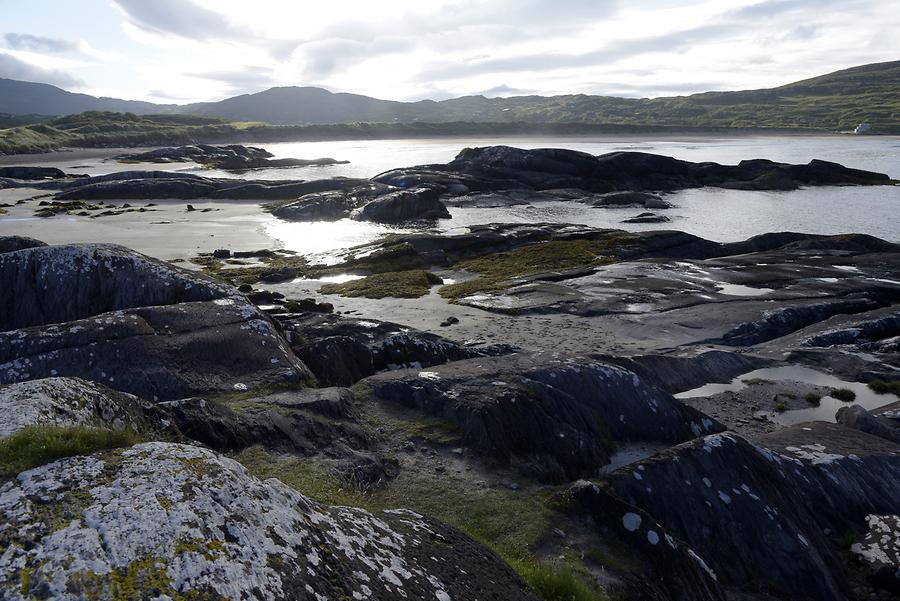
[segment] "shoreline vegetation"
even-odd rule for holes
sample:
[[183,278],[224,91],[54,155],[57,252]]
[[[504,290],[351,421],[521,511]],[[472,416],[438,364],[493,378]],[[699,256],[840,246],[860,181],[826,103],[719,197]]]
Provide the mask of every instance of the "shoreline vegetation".
[[51,152],[67,148],[129,148],[207,144],[262,143],[409,138],[487,136],[496,135],[596,135],[605,134],[628,135],[648,134],[659,135],[835,135],[840,132],[816,128],[785,128],[648,125],[604,123],[444,122],[315,124],[309,125],[274,125],[258,122],[239,122],[195,115],[143,115],[91,111],[0,130],[0,156]]

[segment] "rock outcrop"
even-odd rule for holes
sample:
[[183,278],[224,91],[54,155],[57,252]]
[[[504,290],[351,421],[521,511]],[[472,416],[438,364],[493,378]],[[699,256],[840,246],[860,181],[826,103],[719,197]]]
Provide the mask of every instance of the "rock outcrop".
[[815,160],[806,165],[790,165],[761,159],[741,161],[738,165],[729,166],[710,162],[693,163],[664,156],[637,152],[616,152],[598,156],[576,151],[550,148],[526,150],[505,146],[465,148],[448,164],[395,169],[375,177],[376,181],[402,187],[412,187],[424,184],[464,187],[469,191],[491,191],[522,188],[540,190],[575,188],[598,193],[622,191],[669,191],[707,186],[759,190],[791,190],[801,186],[850,184],[855,185],[883,185],[892,183],[888,175],[847,168],[835,163]]
[[[707,568],[709,575],[721,588],[755,594],[777,594],[786,598],[845,599],[853,594],[848,575],[839,555],[840,534],[863,531],[867,516],[896,514],[900,497],[900,446],[855,430],[819,422],[804,424],[766,437],[755,445],[729,432],[700,438],[613,472],[606,487],[580,487],[578,500],[598,521],[622,534],[626,542],[641,540],[650,542],[639,547],[653,565],[660,566],[654,551],[683,542],[689,546],[687,553]],[[673,575],[668,586],[679,591],[673,599],[715,598],[685,592]],[[633,515],[608,512],[620,502],[634,508]],[[640,515],[652,516],[650,524]]]
[[382,371],[409,368],[422,368],[470,358],[504,355],[518,350],[508,345],[493,345],[470,347],[442,337],[389,322],[356,319],[318,313],[307,313],[302,315],[279,317],[292,350],[313,372],[320,384],[330,386],[349,386],[364,378]]
[[104,427],[112,429],[128,428],[136,431],[165,430],[167,416],[154,405],[132,395],[113,390],[103,385],[76,378],[54,377],[0,386],[0,413],[4,416],[0,423],[0,438],[7,437],[26,427],[43,425]]
[[291,352],[271,321],[232,288],[115,245],[71,245],[36,247],[0,254],[0,384],[57,376],[83,377],[153,401],[252,388],[263,384],[302,383],[314,377]]
[[560,360],[544,354],[518,354],[508,356],[459,361],[423,370],[402,370],[373,376],[363,381],[374,396],[386,402],[420,410],[429,415],[447,420],[462,429],[462,444],[490,458],[513,466],[523,473],[550,483],[597,475],[618,443],[643,441],[674,444],[723,429],[717,422],[683,405],[668,395],[643,383],[635,374],[619,367],[585,359]]
[[5,599],[51,598],[60,599],[176,598],[191,595],[213,598],[252,599],[316,599],[361,598],[388,601],[397,599],[532,600],[515,574],[487,549],[458,532],[415,513],[401,510],[372,513],[359,509],[321,505],[275,480],[261,481],[249,475],[238,463],[201,448],[167,443],[146,443],[124,450],[60,460],[21,474],[17,479],[0,484],[0,512],[5,518],[0,532],[0,591]]
[[392,192],[377,197],[351,213],[351,218],[356,220],[383,223],[399,223],[416,220],[428,220],[452,217],[446,207],[439,199],[440,191],[436,189],[424,187]]

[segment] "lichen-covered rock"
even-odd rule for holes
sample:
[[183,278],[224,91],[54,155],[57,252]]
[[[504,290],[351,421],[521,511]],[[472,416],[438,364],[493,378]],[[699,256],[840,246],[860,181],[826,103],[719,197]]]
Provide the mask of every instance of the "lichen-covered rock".
[[851,551],[861,562],[869,567],[870,575],[870,581],[878,588],[886,590],[895,594],[900,594],[900,516],[896,515],[881,516],[877,515],[870,515],[866,517],[867,530],[861,540],[851,545]]
[[7,437],[26,427],[36,425],[79,426],[102,426],[117,429],[128,428],[143,430],[165,426],[165,416],[153,405],[132,395],[116,391],[99,384],[76,378],[60,378],[43,379],[1,386],[0,391],[0,438]]
[[169,443],[147,443],[125,450],[64,459],[26,472],[0,486],[0,597],[12,600],[35,598],[64,600],[137,598],[298,599],[319,601],[330,599],[526,600],[531,599],[514,573],[488,550],[455,531],[412,512],[400,510],[372,514],[364,510],[320,505],[275,480],[261,481],[249,475],[238,463],[201,448]]
[[677,443],[724,429],[718,422],[682,404],[667,394],[646,384],[635,374],[620,367],[584,358],[559,359],[547,353],[518,353],[514,355],[458,361],[422,370],[403,370],[375,375],[363,381],[379,400],[421,410],[430,415],[446,419],[460,427],[464,444],[496,460],[509,463],[528,475],[551,483],[598,475],[602,466],[606,464],[616,443],[637,442]]

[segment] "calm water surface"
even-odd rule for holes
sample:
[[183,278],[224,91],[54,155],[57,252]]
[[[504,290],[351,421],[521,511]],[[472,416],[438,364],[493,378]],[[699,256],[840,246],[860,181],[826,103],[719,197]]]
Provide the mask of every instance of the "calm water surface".
[[[683,191],[666,196],[676,207],[664,212],[672,221],[667,224],[624,224],[620,222],[642,211],[635,209],[593,209],[577,203],[543,203],[499,209],[451,208],[453,218],[436,223],[436,230],[453,232],[471,225],[498,222],[536,223],[541,222],[572,223],[637,231],[666,228],[677,229],[718,241],[735,241],[766,232],[787,231],[826,234],[861,232],[900,243],[900,186],[810,188],[792,192],[733,191],[711,188]],[[282,179],[293,178],[310,179],[339,176],[368,177],[398,167],[451,161],[462,147],[506,144],[524,148],[559,147],[597,154],[625,150],[657,153],[691,161],[714,161],[731,165],[744,159],[765,158],[784,162],[805,163],[814,158],[834,161],[852,167],[882,172],[900,180],[900,137],[847,137],[674,138],[659,140],[631,138],[617,140],[585,137],[382,140],[263,144],[278,157],[316,158],[325,156],[352,161],[346,165],[255,171],[242,177]],[[300,252],[320,252],[370,241],[386,232],[388,228],[345,221],[336,223],[275,223],[266,230],[288,248]],[[213,170],[192,170],[209,175],[227,175]]]

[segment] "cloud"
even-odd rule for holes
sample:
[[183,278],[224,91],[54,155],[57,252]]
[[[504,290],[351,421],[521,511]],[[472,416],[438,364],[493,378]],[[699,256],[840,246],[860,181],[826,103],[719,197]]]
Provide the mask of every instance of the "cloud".
[[172,35],[201,41],[210,39],[219,40],[242,40],[252,36],[252,32],[247,28],[233,23],[222,14],[200,6],[189,0],[112,0],[123,11],[130,23],[146,32],[162,35]]
[[616,41],[594,51],[579,53],[555,53],[521,54],[503,58],[457,63],[449,63],[424,70],[419,74],[418,79],[457,79],[481,74],[502,73],[521,71],[550,71],[563,69],[599,66],[611,63],[617,60],[655,52],[678,52],[704,41],[715,39],[740,30],[740,26],[729,24],[714,24],[657,36]]
[[84,83],[70,74],[60,70],[40,67],[29,63],[0,50],[0,77],[38,83],[44,83],[66,88],[78,88],[83,87]]
[[64,39],[17,33],[6,33],[3,37],[8,47],[13,49],[44,53],[58,54],[80,52],[79,43],[75,41]]
[[396,37],[378,38],[366,43],[348,39],[328,39],[300,44],[293,53],[302,57],[304,64],[304,73],[307,78],[313,79],[326,76],[337,70],[360,61],[369,59],[376,56],[412,51],[415,43],[408,39]]
[[214,81],[224,84],[226,88],[225,92],[231,94],[241,94],[257,92],[263,89],[279,84],[271,68],[254,66],[246,66],[236,69],[200,72],[191,72],[183,73],[184,76]]

